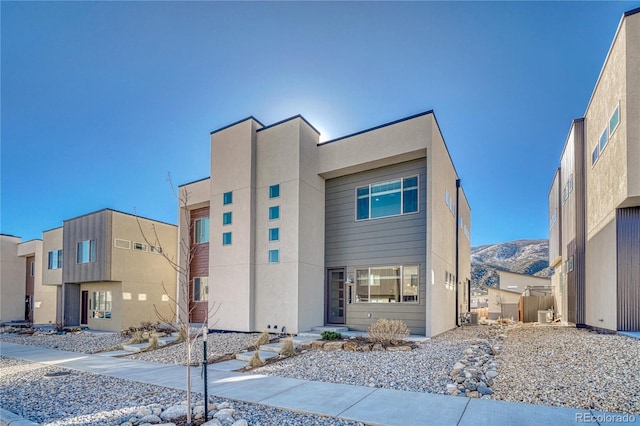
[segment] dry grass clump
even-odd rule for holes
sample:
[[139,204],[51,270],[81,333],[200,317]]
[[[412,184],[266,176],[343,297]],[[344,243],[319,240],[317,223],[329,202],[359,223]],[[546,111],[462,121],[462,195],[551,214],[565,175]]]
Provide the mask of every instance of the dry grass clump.
[[279,352],[279,354],[284,356],[287,357],[291,357],[296,355],[296,352],[294,347],[293,338],[288,338],[284,340],[283,341],[282,346]]
[[264,330],[258,337],[256,341],[254,343],[252,347],[256,350],[258,350],[261,345],[268,344],[270,341],[270,336],[267,330]]
[[126,343],[129,344],[137,344],[144,343],[146,340],[143,335],[143,332],[140,330],[133,332],[132,338]]
[[369,340],[374,343],[379,343],[383,345],[397,345],[405,340],[410,334],[409,330],[404,321],[400,320],[389,320],[385,318],[381,318],[369,327],[368,332]]
[[264,366],[264,361],[260,358],[259,354],[260,353],[256,350],[253,356],[250,360],[248,364],[249,368],[255,368]]

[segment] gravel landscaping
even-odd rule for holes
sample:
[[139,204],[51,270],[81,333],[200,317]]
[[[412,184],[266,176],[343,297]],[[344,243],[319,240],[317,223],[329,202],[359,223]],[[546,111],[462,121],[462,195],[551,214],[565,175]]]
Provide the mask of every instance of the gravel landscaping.
[[[640,414],[640,340],[619,335],[601,334],[571,327],[530,324],[507,325],[491,324],[457,328],[420,344],[418,348],[404,352],[377,351],[355,352],[340,350],[308,350],[299,355],[266,365],[252,372],[276,376],[400,390],[479,397],[500,400],[634,414]],[[29,419],[57,424],[77,423],[108,424],[121,420],[142,405],[154,403],[168,406],[184,400],[184,392],[79,372],[58,376],[49,374],[62,369],[1,358],[0,394],[4,408],[17,413],[26,412]],[[60,336],[39,334],[28,336],[3,334],[0,339],[17,343],[90,353],[113,348],[128,340],[116,334],[95,334],[80,332]],[[233,402],[238,414],[250,424],[340,424],[338,420],[283,411],[258,405]],[[257,334],[233,333],[213,333],[208,335],[208,355],[210,360],[245,349],[257,339]],[[171,364],[185,364],[183,343],[126,357]],[[199,338],[194,353],[196,363],[201,358],[202,344]]]

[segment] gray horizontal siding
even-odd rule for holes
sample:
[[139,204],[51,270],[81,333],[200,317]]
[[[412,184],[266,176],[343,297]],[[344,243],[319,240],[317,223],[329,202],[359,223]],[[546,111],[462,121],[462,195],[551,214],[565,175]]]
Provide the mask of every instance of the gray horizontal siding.
[[[364,330],[379,318],[400,319],[405,321],[413,333],[425,334],[426,256],[426,163],[425,158],[328,180],[325,186],[325,267],[347,267],[347,274],[353,278],[355,268],[361,267],[405,265],[419,265],[419,304],[397,303],[382,304],[372,303],[354,303],[347,306],[347,325],[352,328]],[[355,220],[355,189],[361,186],[419,174],[419,213],[359,221]]]

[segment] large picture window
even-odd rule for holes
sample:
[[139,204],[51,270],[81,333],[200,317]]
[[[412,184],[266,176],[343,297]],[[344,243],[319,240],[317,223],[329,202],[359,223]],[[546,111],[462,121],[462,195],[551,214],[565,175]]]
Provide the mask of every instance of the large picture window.
[[419,267],[416,265],[408,265],[406,266],[391,266],[381,267],[359,268],[355,270],[356,280],[356,296],[355,301],[361,303],[417,303],[419,294]]
[[193,279],[193,301],[197,302],[204,301],[208,301],[208,277],[198,277]]
[[93,305],[92,314],[92,318],[97,319],[111,319],[112,303],[112,291],[98,291],[93,293],[93,297],[92,301]]
[[209,242],[209,217],[204,218],[196,219],[194,223],[194,241],[196,244]]
[[372,184],[356,188],[356,220],[363,220],[408,214],[418,212],[418,176],[410,177]]
[[77,263],[79,264],[92,262],[96,262],[96,240],[86,240],[77,243]]

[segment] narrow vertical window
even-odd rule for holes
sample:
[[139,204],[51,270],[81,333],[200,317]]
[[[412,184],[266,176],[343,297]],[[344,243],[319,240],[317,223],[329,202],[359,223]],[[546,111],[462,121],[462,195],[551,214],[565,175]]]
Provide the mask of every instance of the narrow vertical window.
[[280,185],[278,184],[274,184],[276,185],[271,185],[269,188],[269,198],[278,198],[280,195]]
[[279,228],[269,228],[269,241],[279,241]]
[[232,204],[233,202],[233,195],[231,191],[227,192],[226,191],[223,195],[223,204],[225,205]]
[[279,219],[280,217],[280,210],[279,206],[273,206],[269,208],[269,219],[272,220]]
[[226,232],[222,234],[222,241],[223,245],[231,245],[232,243],[232,233],[230,232]]
[[268,259],[269,263],[278,263],[279,261],[279,250],[277,249],[273,249],[275,250],[269,250],[268,255]]
[[357,193],[357,220],[369,219],[369,187],[367,186],[365,187],[357,188],[356,195]]
[[592,152],[591,159],[592,166],[597,162],[599,155],[598,145],[596,145],[593,150]]
[[416,175],[415,177],[405,178],[403,180],[403,213],[413,213],[418,211],[418,178]]

